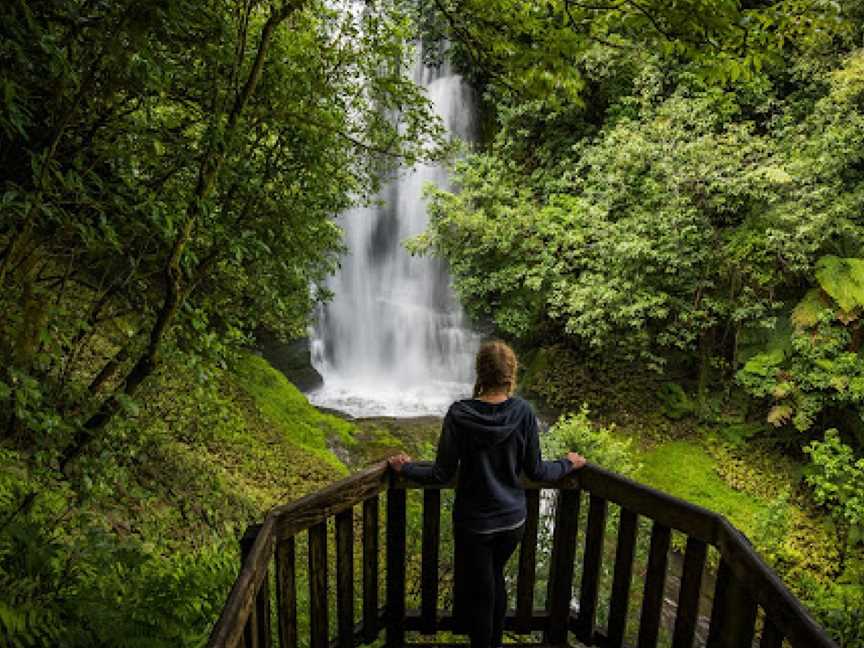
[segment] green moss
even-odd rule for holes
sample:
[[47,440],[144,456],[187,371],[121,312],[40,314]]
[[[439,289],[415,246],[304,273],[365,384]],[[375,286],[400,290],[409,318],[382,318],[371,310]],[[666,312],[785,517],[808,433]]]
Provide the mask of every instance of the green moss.
[[249,354],[240,359],[235,369],[241,380],[241,387],[252,396],[261,413],[276,425],[288,440],[312,452],[342,473],[346,472],[344,465],[333,455],[329,448],[332,442],[347,446],[354,446],[354,427],[350,422],[329,414],[323,413],[314,408],[300,391],[281,373],[260,356]]
[[735,490],[722,480],[715,470],[715,461],[701,445],[687,441],[674,441],[657,447],[641,455],[642,468],[637,474],[637,479],[655,488],[722,514],[750,538],[754,537],[758,517],[767,514],[768,503],[740,491]]

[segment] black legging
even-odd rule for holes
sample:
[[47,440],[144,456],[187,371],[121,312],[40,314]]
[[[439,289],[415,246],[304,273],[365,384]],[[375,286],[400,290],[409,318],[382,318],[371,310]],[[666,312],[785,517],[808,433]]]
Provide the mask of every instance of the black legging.
[[512,530],[483,534],[457,530],[457,557],[459,561],[457,580],[456,605],[457,624],[470,635],[472,648],[496,648],[502,644],[503,620],[506,612],[507,600],[503,571],[506,563],[521,540],[524,530],[524,525]]

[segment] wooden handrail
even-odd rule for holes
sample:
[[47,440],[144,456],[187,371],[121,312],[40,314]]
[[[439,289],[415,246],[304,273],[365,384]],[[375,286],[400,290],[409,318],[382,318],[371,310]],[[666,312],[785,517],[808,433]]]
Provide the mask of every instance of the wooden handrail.
[[[779,648],[784,638],[795,648],[838,648],[830,638],[753,549],[746,537],[721,515],[590,464],[556,482],[524,482],[528,504],[528,518],[519,558],[516,610],[505,618],[505,627],[520,633],[543,630],[546,645],[566,645],[569,630],[584,644],[622,648],[628,609],[629,591],[640,515],[653,521],[639,628],[639,646],[656,646],[672,529],[688,536],[672,648],[691,648],[696,625],[699,591],[709,545],[719,550],[720,558],[708,644],[709,648],[748,648],[754,637],[758,606],[765,612],[760,647]],[[454,626],[453,616],[438,616],[438,563],[441,499],[436,490],[454,487],[456,482],[428,487],[391,472],[384,461],[298,500],[272,509],[261,526],[247,531],[242,567],[208,643],[209,648],[233,648],[244,642],[248,648],[270,648],[270,593],[267,585],[269,564],[275,553],[278,571],[277,598],[284,609],[278,608],[280,645],[284,648],[297,648],[294,536],[309,531],[309,554],[312,648],[350,648],[375,641],[383,624],[387,628],[387,648],[404,647],[406,630],[419,630],[428,635]],[[407,489],[424,489],[421,590],[422,605],[418,613],[405,610],[406,493]],[[540,490],[558,491],[546,610],[534,610],[533,599]],[[607,631],[594,627],[608,502],[621,508]],[[363,622],[353,624],[353,509],[361,503],[363,511]],[[336,517],[336,565],[338,640],[329,637],[327,593],[328,584],[327,519]],[[580,491],[590,493],[578,614],[570,612],[580,504]],[[387,601],[383,610],[378,607],[379,494],[387,490]]]

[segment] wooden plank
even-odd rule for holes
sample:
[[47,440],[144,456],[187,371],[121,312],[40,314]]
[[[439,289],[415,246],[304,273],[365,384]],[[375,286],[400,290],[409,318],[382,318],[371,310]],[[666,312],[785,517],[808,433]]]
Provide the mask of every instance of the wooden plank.
[[378,635],[379,627],[378,601],[379,575],[378,565],[379,561],[379,497],[375,495],[364,501],[363,506],[363,642],[368,643],[374,642]]
[[[595,465],[589,463],[581,469],[570,473],[557,482],[537,482],[526,480],[521,483],[525,489],[586,490],[608,501],[630,509],[665,525],[712,544],[717,542],[719,516],[709,510],[644,485]],[[392,487],[399,489],[418,488],[430,488],[402,476],[395,476]],[[431,488],[454,488],[455,478],[451,483]]]
[[622,507],[620,512],[617,542],[608,627],[608,644],[610,648],[622,648],[626,626],[630,589],[638,526],[636,513]]
[[[245,625],[243,633],[243,645],[247,648],[259,648],[259,624],[257,595],[256,594],[254,604]],[[259,525],[253,525],[248,527],[240,541],[241,553],[241,565],[245,562],[251,551],[260,529]]]
[[672,529],[676,529],[710,544],[716,544],[718,516],[713,512],[639,483],[596,466],[588,465],[576,472],[584,489],[609,501],[625,507]]
[[527,512],[523,537],[521,542],[518,568],[516,605],[518,618],[517,631],[525,633],[530,632],[530,621],[534,604],[534,593],[536,573],[536,554],[538,530],[540,490],[533,489],[525,491]]
[[667,565],[671,534],[670,528],[657,522],[653,523],[652,532],[640,620],[637,648],[656,648],[659,633],[660,621],[664,592]]
[[[529,617],[527,632],[546,631],[549,626],[549,612],[542,609],[535,609]],[[405,631],[420,632],[422,628],[422,613],[418,610],[409,610],[405,616],[404,627]],[[523,632],[520,619],[515,611],[510,609],[504,617],[503,626],[504,630],[510,632]],[[436,625],[439,632],[454,632],[457,626],[457,619],[451,614],[445,614],[438,617]]]
[[759,648],[782,648],[783,637],[771,620],[766,617],[764,621]]
[[325,520],[311,527],[308,531],[308,561],[310,637],[310,648],[328,648],[329,630],[328,608],[327,529],[327,524]]
[[719,541],[720,552],[737,581],[741,583],[792,646],[799,646],[811,648],[838,648],[836,644],[796,598],[791,593],[774,571],[769,568],[753,549],[746,537],[726,520],[718,515]]
[[547,597],[547,605],[550,615],[549,625],[544,642],[561,645],[567,642],[567,631],[571,597],[580,501],[580,490],[564,490],[559,492],[556,507],[555,522]]
[[697,623],[702,579],[707,553],[707,544],[695,538],[688,538],[685,553],[682,578],[678,598],[678,602],[672,648],[692,648]]
[[401,648],[404,643],[405,589],[406,518],[406,494],[405,490],[389,489],[387,493],[386,557],[387,561],[386,590],[387,605],[386,644],[388,648]]
[[354,561],[353,552],[354,541],[353,524],[353,509],[348,509],[337,514],[335,519],[336,535],[337,605],[338,644],[340,648],[353,648],[354,628],[354,574],[353,565]]
[[731,578],[731,572],[728,564],[725,559],[721,558],[716,575],[708,637],[706,643],[706,648],[718,648],[721,644],[721,638],[724,631],[725,623],[725,607],[727,596],[726,592]]
[[267,568],[256,596],[255,614],[257,621],[257,644],[258,648],[272,648],[272,642],[269,585],[268,569]]
[[582,577],[580,592],[580,601],[579,614],[575,626],[577,639],[585,643],[592,643],[595,623],[599,585],[607,511],[607,504],[605,500],[592,494],[590,500],[587,525]]
[[720,636],[716,637],[715,644],[717,648],[731,648],[748,647],[752,644],[755,631],[755,624],[757,613],[757,605],[743,584],[731,572],[724,591],[723,614]]
[[208,648],[234,648],[242,640],[246,623],[255,607],[256,595],[266,573],[267,566],[273,551],[274,523],[272,516],[268,515],[260,526],[250,549],[244,560],[239,574],[233,585],[227,601],[217,622],[214,626],[207,643]]
[[436,628],[438,590],[439,545],[440,537],[440,490],[425,490],[424,495],[422,541],[421,586],[421,607],[423,619],[423,626],[421,630],[422,634],[435,634]]
[[277,539],[290,537],[363,501],[379,493],[387,488],[389,471],[386,462],[380,462],[371,467],[330,485],[319,491],[313,493],[291,503],[274,508],[271,513],[275,518]]
[[298,648],[297,615],[296,568],[296,561],[295,538],[288,538],[278,543],[276,547],[276,582],[278,627],[280,642],[280,648]]

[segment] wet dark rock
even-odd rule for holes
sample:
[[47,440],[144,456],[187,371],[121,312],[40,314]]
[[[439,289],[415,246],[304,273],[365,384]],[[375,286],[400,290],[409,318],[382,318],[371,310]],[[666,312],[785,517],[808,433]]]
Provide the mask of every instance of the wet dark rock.
[[274,367],[282,373],[299,389],[305,392],[316,388],[323,384],[323,378],[312,365],[310,343],[308,338],[302,338],[288,342],[282,341],[271,330],[260,328],[255,332],[256,342],[256,347],[263,357]]

